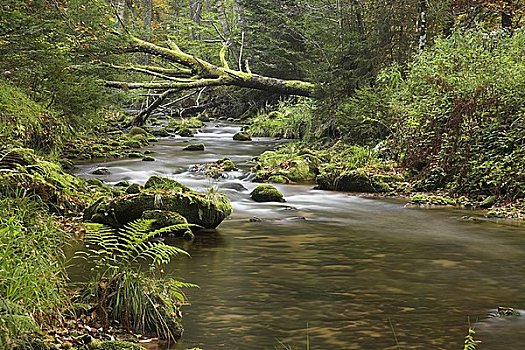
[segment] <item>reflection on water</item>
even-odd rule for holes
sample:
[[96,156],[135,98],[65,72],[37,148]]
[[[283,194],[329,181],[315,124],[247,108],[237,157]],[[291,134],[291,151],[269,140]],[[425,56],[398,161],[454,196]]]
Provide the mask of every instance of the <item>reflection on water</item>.
[[[177,242],[190,252],[191,258],[182,259],[166,269],[169,275],[199,284],[201,288],[188,291],[192,305],[184,310],[185,335],[175,349],[197,346],[207,349],[272,349],[281,342],[303,350],[308,332],[311,349],[460,349],[470,321],[476,323],[477,335],[483,342],[479,348],[489,350],[520,349],[525,341],[525,317],[503,318],[486,318],[487,314],[499,305],[523,307],[525,246],[524,227],[459,221],[463,213],[457,211],[406,209],[401,202],[361,198],[345,194],[312,190],[310,186],[278,185],[288,199],[286,203],[254,203],[249,198],[249,191],[256,185],[243,180],[240,172],[236,179],[209,180],[187,172],[188,166],[228,156],[247,170],[250,158],[277,143],[266,138],[249,143],[234,142],[231,138],[239,127],[209,125],[195,139],[206,144],[206,151],[193,153],[180,151],[188,140],[181,138],[163,140],[153,147],[156,162],[147,164],[138,160],[120,160],[104,163],[113,173],[104,179],[115,182],[124,179],[141,183],[154,173],[168,175],[198,189],[214,186],[221,188],[233,202],[234,214],[220,225],[217,232],[204,232],[192,243]],[[99,165],[86,164],[79,167],[79,173],[86,176]],[[224,183],[239,183],[248,190]],[[257,222],[249,221],[256,216]]]

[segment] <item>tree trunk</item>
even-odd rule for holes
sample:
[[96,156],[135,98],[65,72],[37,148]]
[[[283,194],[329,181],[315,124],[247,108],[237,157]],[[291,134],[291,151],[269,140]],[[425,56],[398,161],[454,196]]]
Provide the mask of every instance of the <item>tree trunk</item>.
[[513,27],[513,12],[512,5],[510,0],[506,0],[505,2],[504,0],[504,5],[502,10],[501,17],[502,28],[505,29],[512,29]]
[[172,42],[169,48],[159,46],[132,36],[128,36],[129,45],[124,51],[131,52],[141,52],[161,57],[170,62],[186,68],[176,69],[177,76],[168,75],[173,69],[163,69],[159,67],[152,67],[148,70],[148,66],[134,67],[109,66],[113,68],[133,70],[163,79],[163,82],[140,83],[132,83],[116,81],[107,81],[105,85],[109,87],[127,89],[141,89],[172,90],[176,91],[214,86],[235,86],[262,90],[285,95],[291,95],[312,96],[315,87],[313,83],[296,80],[286,80],[254,74],[250,72],[245,72],[215,65],[182,51]]
[[418,23],[419,35],[419,43],[418,47],[420,53],[423,51],[427,43],[428,27],[427,19],[429,6],[428,0],[419,0],[419,19]]
[[[202,20],[202,1],[200,0],[189,0],[190,14],[190,16],[192,20],[197,26],[201,26]],[[192,36],[193,40],[199,41],[200,39],[200,35],[198,31],[193,28],[192,29]]]
[[125,14],[126,4],[125,0],[117,0],[116,6],[117,16],[117,21],[119,29],[124,29],[125,23],[126,23]]

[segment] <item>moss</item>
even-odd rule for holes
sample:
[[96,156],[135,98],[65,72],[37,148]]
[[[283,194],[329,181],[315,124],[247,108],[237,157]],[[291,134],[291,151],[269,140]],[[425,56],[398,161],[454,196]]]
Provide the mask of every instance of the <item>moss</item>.
[[282,175],[272,175],[274,176],[270,176],[267,181],[271,183],[283,184],[288,183],[289,183],[289,179]]
[[188,128],[181,128],[177,130],[176,133],[182,137],[194,137],[194,131]]
[[119,227],[129,222],[137,219],[141,217],[143,212],[149,210],[160,210],[177,212],[186,218],[188,222],[194,224],[207,228],[216,228],[231,212],[231,206],[228,200],[223,195],[212,198],[194,192],[188,193],[167,191],[163,192],[146,192],[118,197],[106,203],[98,203],[95,208],[89,208],[90,215],[86,215],[84,219],[109,225],[115,227]]
[[183,150],[188,151],[203,151],[205,150],[205,146],[203,143],[199,143],[197,144],[191,144],[183,148]]
[[486,209],[490,208],[495,205],[497,201],[497,197],[495,196],[487,196],[479,205],[479,207],[482,208]]
[[410,200],[410,204],[425,205],[451,206],[456,204],[456,201],[452,198],[442,196],[432,195],[421,194],[417,194],[413,196],[412,196]]
[[159,189],[179,191],[183,191],[185,192],[190,191],[190,188],[179,182],[175,180],[169,178],[153,175],[145,182],[144,188],[149,189]]
[[197,117],[193,117],[191,118],[190,118],[171,119],[168,124],[168,127],[177,130],[185,128],[191,129],[195,129],[202,128],[204,125],[202,121],[198,118]]
[[134,343],[122,341],[101,341],[93,340],[88,346],[88,350],[147,350],[143,347]]
[[91,178],[86,181],[89,185],[97,187],[101,187],[105,185],[104,184],[100,179],[96,178]]
[[250,134],[246,132],[238,132],[233,136],[233,140],[238,141],[251,141],[252,139]]
[[278,189],[271,185],[264,184],[256,187],[250,194],[251,198],[257,202],[286,202],[282,194]]
[[136,194],[141,192],[143,187],[138,184],[130,184],[126,189],[126,193],[129,194]]
[[170,133],[165,129],[167,128],[160,128],[152,131],[152,133],[154,136],[161,137],[166,137],[170,136]]
[[226,171],[233,171],[238,170],[238,169],[234,162],[228,158],[224,158],[219,160],[218,159],[217,163],[221,168],[221,170]]
[[192,232],[189,228],[187,220],[182,215],[177,212],[170,211],[156,210],[148,210],[143,212],[141,218],[143,219],[154,220],[152,227],[154,230],[170,226],[179,225],[184,225],[179,229],[170,233],[174,234],[178,234],[182,236],[186,234],[188,231]]
[[142,143],[138,140],[133,139],[129,139],[122,142],[125,147],[133,148],[137,149],[142,147]]
[[140,127],[135,127],[137,126],[133,127],[129,130],[128,135],[131,136],[139,135],[148,136],[148,132],[142,128]]

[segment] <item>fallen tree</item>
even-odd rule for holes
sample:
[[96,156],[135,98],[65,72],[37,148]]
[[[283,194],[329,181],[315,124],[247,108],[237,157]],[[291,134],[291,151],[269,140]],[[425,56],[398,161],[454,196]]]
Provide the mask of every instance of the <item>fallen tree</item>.
[[182,51],[176,44],[169,42],[167,47],[160,46],[140,39],[131,35],[127,35],[128,44],[124,50],[126,52],[140,52],[160,57],[177,66],[177,68],[167,68],[156,66],[146,66],[142,65],[130,66],[110,66],[114,68],[138,72],[154,77],[160,81],[148,82],[105,81],[105,86],[113,88],[128,89],[149,89],[163,92],[148,106],[135,117],[132,123],[134,125],[143,125],[151,113],[166,99],[171,95],[183,90],[197,89],[216,86],[233,86],[256,89],[286,95],[312,96],[315,85],[309,82],[297,80],[286,80],[254,74],[247,67],[246,71],[230,69],[225,58],[225,47],[221,50],[219,55],[223,66],[218,66]]

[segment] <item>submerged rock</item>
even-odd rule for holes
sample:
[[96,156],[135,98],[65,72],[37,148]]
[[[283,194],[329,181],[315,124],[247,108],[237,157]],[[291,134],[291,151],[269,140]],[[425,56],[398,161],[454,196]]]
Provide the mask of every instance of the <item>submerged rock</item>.
[[251,141],[252,139],[250,135],[246,132],[238,132],[233,136],[233,140],[238,141]]
[[278,189],[271,185],[264,184],[258,186],[252,191],[250,195],[253,200],[257,202],[286,202],[282,194]]
[[201,226],[205,228],[216,228],[226,217],[230,215],[232,209],[230,203],[224,195],[217,193],[208,193],[204,194],[188,190],[184,191],[179,187],[172,189],[155,189],[150,187],[144,190],[140,193],[120,196],[110,200],[99,200],[86,210],[84,218],[89,221],[97,222],[115,227],[120,227],[131,221],[141,218],[146,211],[160,210],[170,212],[175,212],[183,216],[189,223]]

